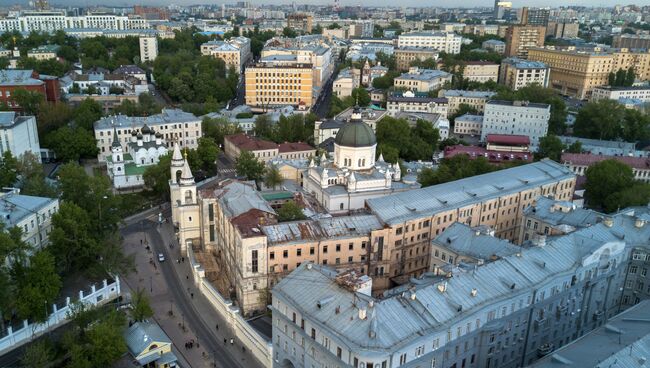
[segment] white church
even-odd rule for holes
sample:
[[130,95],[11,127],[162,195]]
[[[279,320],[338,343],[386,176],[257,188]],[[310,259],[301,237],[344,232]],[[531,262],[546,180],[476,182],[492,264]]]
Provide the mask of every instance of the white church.
[[304,191],[314,196],[318,201],[329,213],[336,214],[346,213],[364,208],[366,200],[421,187],[417,182],[403,182],[399,165],[385,162],[382,155],[375,161],[377,144],[375,134],[371,128],[362,121],[360,109],[356,106],[350,120],[338,132],[335,138],[333,158],[329,160],[323,153],[318,164],[312,159],[307,170],[303,185]]
[[139,132],[134,129],[131,134],[131,140],[127,143],[129,153],[125,153],[121,144],[117,138],[117,132],[114,127],[113,137],[114,137],[111,147],[111,156],[107,158],[107,167],[108,175],[112,180],[114,188],[119,189],[135,189],[144,185],[144,180],[143,175],[147,167],[158,163],[161,156],[167,154],[166,144],[162,134],[149,127],[145,124]]

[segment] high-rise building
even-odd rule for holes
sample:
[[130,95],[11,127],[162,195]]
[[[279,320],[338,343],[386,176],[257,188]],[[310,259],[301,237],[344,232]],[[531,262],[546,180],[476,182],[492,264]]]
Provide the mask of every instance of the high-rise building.
[[522,12],[521,19],[520,23],[524,25],[541,26],[547,26],[549,18],[550,9],[546,8],[533,8],[523,7]]
[[139,37],[140,54],[140,58],[141,62],[154,62],[158,55],[158,42],[156,37]]
[[612,42],[612,46],[616,48],[643,49],[650,49],[650,35],[644,34],[620,34],[614,36]]
[[502,19],[509,18],[513,15],[511,15],[512,9],[512,2],[508,1],[505,1],[495,0],[494,15],[495,19]]
[[522,58],[527,58],[529,48],[534,47],[540,47],[544,45],[546,28],[545,26],[512,25],[508,27],[506,34],[506,45],[505,56],[514,56]]
[[311,107],[313,103],[313,81],[312,64],[307,64],[260,63],[245,69],[245,100],[247,105],[257,109],[265,109],[280,106],[290,105],[296,107],[307,109]]
[[431,48],[451,54],[458,54],[461,48],[462,38],[460,35],[452,32],[437,32],[426,31],[422,32],[415,32],[400,34],[398,37],[398,48],[410,47]]
[[499,75],[499,83],[505,85],[514,90],[517,90],[526,86],[536,84],[546,88],[548,85],[550,74],[550,68],[545,64],[540,62],[525,60],[514,57],[512,58],[506,58],[502,60]]

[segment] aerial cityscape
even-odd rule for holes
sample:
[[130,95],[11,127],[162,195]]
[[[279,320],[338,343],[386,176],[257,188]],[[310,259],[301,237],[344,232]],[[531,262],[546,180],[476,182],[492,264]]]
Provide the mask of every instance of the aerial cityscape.
[[197,4],[193,1],[133,3],[127,1],[87,2],[35,0],[0,3],[0,258],[0,368],[399,368],[650,367],[650,12],[650,1],[616,5],[613,1],[463,0],[458,2],[238,1]]

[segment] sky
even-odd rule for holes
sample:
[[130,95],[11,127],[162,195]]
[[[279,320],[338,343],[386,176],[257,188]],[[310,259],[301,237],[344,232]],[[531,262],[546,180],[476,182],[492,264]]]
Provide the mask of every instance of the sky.
[[[51,0],[52,3],[64,5],[90,6],[95,5],[127,6],[132,5],[167,5],[171,3],[180,5],[203,4],[220,4],[225,1],[222,0],[110,0]],[[574,5],[587,6],[612,6],[616,4],[625,4],[650,5],[650,0],[535,0],[512,0],[514,7],[529,6],[549,6],[553,7]],[[446,0],[402,0],[398,3],[403,6],[433,6],[446,7],[450,6],[461,7],[490,6],[494,4],[494,0],[458,0],[454,1]],[[395,5],[396,3],[392,0],[341,0],[341,5],[362,5],[366,4],[379,5]],[[253,4],[290,4],[293,0],[252,0]],[[324,4],[333,3],[333,0],[296,0],[296,4]],[[28,0],[0,0],[0,5],[21,4],[26,4]],[[234,0],[225,3],[234,3]]]

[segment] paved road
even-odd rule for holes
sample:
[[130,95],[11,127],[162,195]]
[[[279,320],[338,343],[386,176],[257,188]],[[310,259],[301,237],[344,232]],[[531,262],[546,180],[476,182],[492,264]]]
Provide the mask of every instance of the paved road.
[[335,71],[327,82],[323,85],[321,94],[320,94],[311,111],[315,114],[321,118],[326,117],[329,111],[332,95],[332,88],[333,82],[336,77],[338,73]]
[[[155,222],[148,220],[142,221],[136,217],[122,230],[124,237],[136,238],[136,248],[140,248],[140,252],[145,252],[139,244],[143,229],[152,251],[152,257],[156,258],[157,253],[163,253],[167,261],[157,264],[157,268],[153,270],[146,259],[144,265],[138,264],[140,282],[147,286],[153,286],[152,305],[156,313],[155,317],[178,348],[193,368],[210,367],[215,356],[217,367],[236,367],[261,367],[259,363],[247,353],[243,353],[239,341],[233,346],[223,343],[224,338],[228,339],[234,335],[221,317],[194,286],[190,279],[182,279],[182,275],[189,275],[189,263],[178,264],[174,261],[181,256],[177,245],[171,250],[168,245],[173,239],[171,225],[166,224],[159,228]],[[183,349],[185,342],[192,339],[199,342],[200,347],[188,350]],[[175,316],[169,316],[168,312],[172,307]],[[182,330],[181,323],[185,324],[187,331]],[[216,324],[221,328],[218,332],[215,328]],[[164,214],[169,215],[168,209]]]

